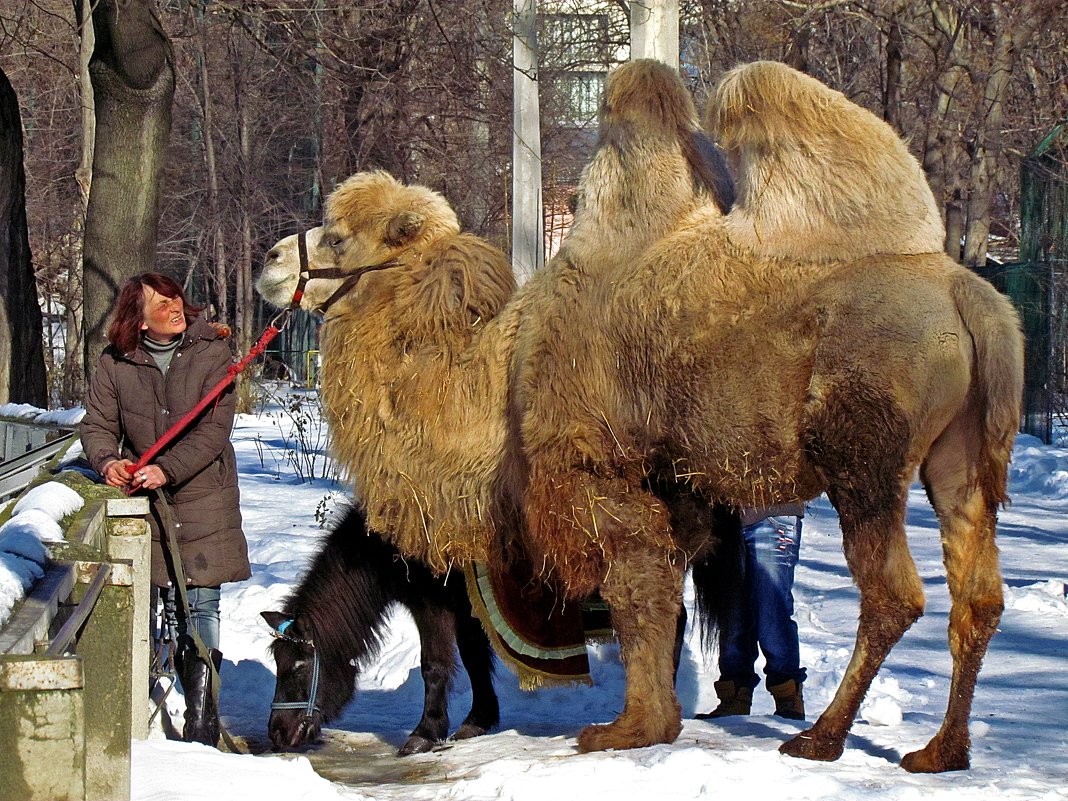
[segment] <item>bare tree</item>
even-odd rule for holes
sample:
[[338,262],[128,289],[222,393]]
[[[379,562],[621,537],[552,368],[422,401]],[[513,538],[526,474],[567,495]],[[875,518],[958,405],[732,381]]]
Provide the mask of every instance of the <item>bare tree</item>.
[[96,41],[90,67],[96,107],[96,131],[93,175],[85,226],[84,249],[84,317],[86,328],[86,376],[91,374],[98,356],[105,346],[105,323],[124,278],[156,267],[156,243],[161,191],[160,177],[170,132],[174,77],[171,46],[151,0],[100,0],[92,7]]
[[43,355],[42,318],[31,261],[26,218],[22,126],[17,97],[4,71],[0,68],[0,402],[14,401],[44,407],[47,401],[45,368]]

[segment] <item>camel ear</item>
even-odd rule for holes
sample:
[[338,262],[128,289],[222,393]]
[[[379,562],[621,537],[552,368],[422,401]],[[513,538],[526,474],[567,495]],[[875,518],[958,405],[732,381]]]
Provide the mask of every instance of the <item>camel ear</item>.
[[400,211],[388,222],[385,238],[385,244],[392,246],[402,245],[412,240],[418,235],[426,221],[426,217],[416,212],[408,211]]

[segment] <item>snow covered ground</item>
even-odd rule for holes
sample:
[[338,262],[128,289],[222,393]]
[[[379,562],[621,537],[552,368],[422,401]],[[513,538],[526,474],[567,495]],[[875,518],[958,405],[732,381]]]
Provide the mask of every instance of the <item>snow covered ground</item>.
[[[588,722],[611,720],[621,707],[623,674],[614,645],[590,649],[596,687],[521,692],[514,677],[500,666],[496,683],[502,706],[502,729],[485,737],[450,745],[429,754],[401,759],[392,755],[418,719],[423,699],[414,626],[405,614],[398,614],[379,660],[364,671],[355,701],[333,725],[329,747],[319,755],[230,755],[199,745],[167,741],[159,734],[133,745],[133,797],[139,801],[399,799],[499,799],[523,801],[774,798],[778,801],[900,799],[1019,799],[1068,800],[1068,514],[1068,449],[1045,446],[1031,437],[1018,438],[1010,482],[1013,504],[1001,514],[1000,541],[1007,607],[980,676],[972,719],[972,769],[933,777],[909,775],[897,765],[901,755],[924,745],[940,725],[948,690],[950,663],[946,642],[948,602],[935,517],[918,485],[911,493],[907,523],[913,552],[927,591],[928,610],[892,652],[864,704],[840,761],[819,764],[780,756],[776,748],[804,725],[771,716],[771,697],[758,688],[752,717],[698,722],[692,715],[714,707],[715,659],[702,656],[696,632],[691,633],[678,680],[685,727],[676,743],[633,751],[580,755],[575,750],[575,734]],[[241,471],[242,505],[254,574],[250,581],[225,587],[223,597],[223,716],[231,732],[263,744],[274,683],[268,631],[258,612],[279,607],[323,535],[316,518],[343,489],[322,478],[321,440],[314,425],[294,435],[294,421],[314,409],[308,395],[295,406],[273,405],[259,416],[241,416],[234,435]],[[844,564],[836,515],[824,498],[806,516],[795,593],[803,659],[809,671],[806,700],[812,720],[831,699],[852,650],[858,597]],[[465,678],[458,676],[451,706],[454,726],[466,713],[470,699]],[[291,462],[304,454],[300,474],[318,477],[301,482]]]

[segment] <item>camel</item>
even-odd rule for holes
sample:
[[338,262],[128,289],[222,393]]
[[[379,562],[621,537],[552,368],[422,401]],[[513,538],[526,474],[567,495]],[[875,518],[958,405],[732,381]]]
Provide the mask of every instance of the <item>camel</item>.
[[[382,173],[359,174],[342,183],[329,198],[315,260],[350,272],[386,262],[395,266],[367,273],[327,314],[322,391],[336,450],[376,531],[388,532],[401,551],[445,571],[455,561],[498,558],[518,546],[569,599],[598,591],[609,605],[626,672],[625,709],[612,723],[584,727],[577,744],[584,752],[673,742],[682,726],[672,683],[672,643],[686,565],[708,547],[708,535],[678,511],[692,505],[762,506],[828,495],[840,515],[845,554],[862,598],[855,651],[834,700],[813,726],[780,747],[788,755],[824,760],[840,757],[855,713],[886,654],[924,609],[922,587],[904,537],[906,490],[917,468],[940,521],[952,607],[949,640],[954,665],[949,704],[941,729],[926,746],[901,760],[907,770],[933,773],[969,765],[968,720],[978,669],[1003,608],[994,530],[1018,419],[1022,386],[1022,338],[1014,309],[989,284],[936,251],[939,225],[901,232],[902,254],[885,226],[901,208],[926,219],[929,192],[906,158],[893,181],[894,156],[867,162],[887,196],[854,203],[863,187],[800,196],[849,208],[806,211],[808,239],[827,245],[798,253],[777,241],[789,227],[788,187],[775,186],[771,208],[750,182],[777,153],[746,141],[747,132],[767,132],[758,121],[737,122],[747,108],[790,120],[827,148],[851,149],[850,132],[881,122],[847,101],[823,105],[821,115],[795,113],[830,90],[780,65],[751,64],[727,76],[707,118],[733,125],[727,156],[739,167],[738,205],[725,215],[692,166],[695,109],[677,75],[662,65],[642,59],[615,69],[606,85],[598,147],[582,178],[575,225],[556,259],[515,292],[504,260],[456,251],[458,228],[443,199],[426,188],[402,186]],[[278,304],[298,265],[278,256],[260,291]],[[846,222],[872,252],[851,252],[830,223],[821,235],[819,220]],[[788,86],[744,99],[757,71]],[[335,280],[308,283],[308,306],[337,288]],[[824,157],[822,148],[798,147],[796,158]],[[829,179],[801,168],[790,174]]]

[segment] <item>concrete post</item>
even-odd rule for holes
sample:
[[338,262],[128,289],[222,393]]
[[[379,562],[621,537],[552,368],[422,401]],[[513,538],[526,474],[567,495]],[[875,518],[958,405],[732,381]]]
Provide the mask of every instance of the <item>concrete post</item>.
[[108,520],[108,554],[111,559],[130,560],[132,568],[133,613],[131,678],[132,684],[131,734],[134,739],[146,739],[149,734],[150,705],[148,700],[151,653],[150,610],[150,551],[151,541],[149,525],[144,518],[149,511],[147,498],[138,498],[110,499],[106,501],[106,513]]
[[679,0],[632,0],[630,8],[631,59],[652,58],[662,61],[676,70],[679,70]]
[[[83,662],[84,676],[85,750],[85,801],[122,801],[130,798],[130,761],[131,715],[133,692],[132,669],[132,634],[134,607],[131,563],[115,559],[111,574],[81,632],[75,649]],[[78,563],[88,585],[100,563]],[[85,586],[79,582],[73,595],[79,601]],[[138,698],[143,702],[143,689]]]
[[544,217],[542,205],[542,183],[537,41],[537,0],[514,0],[513,35],[513,90],[512,263],[517,282],[522,285],[544,262]]
[[85,751],[82,661],[77,657],[45,657],[7,654],[0,656],[0,801],[81,801],[85,796]]

